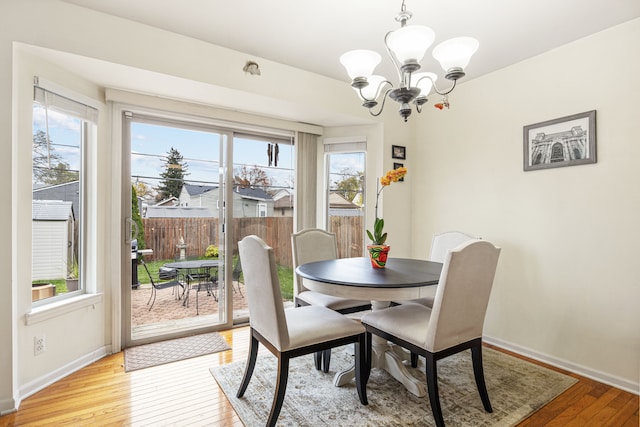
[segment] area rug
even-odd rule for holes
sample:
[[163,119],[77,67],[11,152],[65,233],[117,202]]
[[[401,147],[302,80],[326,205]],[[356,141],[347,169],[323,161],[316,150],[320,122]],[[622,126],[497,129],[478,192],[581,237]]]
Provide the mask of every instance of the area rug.
[[125,372],[127,372],[159,365],[204,355],[231,349],[221,334],[215,333],[200,334],[192,336],[133,347],[125,349],[124,353],[125,367]]
[[[333,349],[330,372],[326,374],[314,369],[312,355],[292,359],[284,404],[278,420],[280,426],[435,426],[427,396],[419,398],[410,393],[398,382],[383,370],[373,368],[367,386],[368,406],[360,405],[354,383],[341,387],[334,387],[332,382],[335,372],[352,366],[353,356],[347,349]],[[513,426],[524,419],[578,381],[573,378],[488,348],[483,348],[483,356],[486,382],[494,413],[485,413],[474,381],[470,352],[466,351],[438,362],[438,371],[440,398],[445,423],[449,426]],[[238,400],[235,395],[243,375],[245,361],[211,368],[211,372],[245,425],[251,427],[264,425],[271,407],[277,369],[275,357],[261,351],[253,376],[244,397]],[[412,370],[418,378],[424,378],[424,371]]]

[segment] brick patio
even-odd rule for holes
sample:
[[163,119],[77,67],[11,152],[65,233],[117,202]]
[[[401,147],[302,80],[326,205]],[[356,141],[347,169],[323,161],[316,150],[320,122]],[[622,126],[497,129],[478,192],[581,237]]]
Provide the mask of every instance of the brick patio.
[[[169,288],[157,291],[157,295],[154,306],[149,310],[150,305],[146,305],[151,295],[151,284],[141,284],[137,289],[131,289],[132,312],[132,327],[160,323],[167,321],[177,320],[197,317],[196,310],[196,289],[191,289],[188,306],[183,305],[183,300],[177,300],[176,292],[183,291],[180,287],[173,289]],[[219,305],[212,296],[208,295],[206,291],[200,291],[197,296],[198,300],[198,311],[200,316],[218,314]],[[248,308],[244,283],[233,282],[233,295],[234,313]],[[219,296],[220,290],[214,293]],[[241,292],[237,291],[239,285]]]

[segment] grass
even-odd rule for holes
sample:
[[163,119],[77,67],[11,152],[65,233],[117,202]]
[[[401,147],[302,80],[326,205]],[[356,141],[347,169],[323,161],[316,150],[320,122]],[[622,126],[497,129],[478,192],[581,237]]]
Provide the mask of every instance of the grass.
[[59,294],[68,292],[65,279],[56,279],[52,280],[37,280],[32,282],[32,285],[37,285],[48,284],[50,283],[55,285],[56,289],[56,295],[60,295]]
[[[285,266],[277,265],[277,271],[283,300],[289,301],[293,300],[293,270]],[[167,260],[157,260],[146,262],[148,268],[153,277],[157,277],[159,268],[166,264],[174,261],[172,258]],[[138,268],[138,278],[141,283],[149,283],[148,275],[143,266],[139,263]],[[234,256],[234,265],[236,260]],[[201,259],[207,259],[206,257]]]

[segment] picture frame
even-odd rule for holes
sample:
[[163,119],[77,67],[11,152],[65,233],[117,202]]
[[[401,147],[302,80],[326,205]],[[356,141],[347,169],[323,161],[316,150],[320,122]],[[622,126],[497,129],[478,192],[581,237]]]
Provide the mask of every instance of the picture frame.
[[406,158],[406,146],[392,145],[392,158],[394,159],[398,159],[405,160]]
[[[402,163],[398,163],[394,162],[393,164],[393,168],[394,170],[400,167],[404,167],[404,164]],[[397,180],[400,182],[404,182],[404,177]]]
[[561,167],[596,163],[596,109],[585,112],[529,125],[523,127],[523,171],[528,171]]

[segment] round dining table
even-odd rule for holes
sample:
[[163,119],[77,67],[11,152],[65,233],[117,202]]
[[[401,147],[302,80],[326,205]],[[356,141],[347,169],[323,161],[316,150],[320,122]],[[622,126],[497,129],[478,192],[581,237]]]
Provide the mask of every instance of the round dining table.
[[[297,266],[296,272],[303,280],[303,286],[310,290],[339,297],[362,300],[371,300],[373,311],[389,307],[391,301],[408,300],[433,296],[435,287],[438,283],[442,267],[441,263],[423,260],[400,258],[389,258],[384,269],[372,268],[369,258],[357,257],[311,262]],[[380,368],[385,370],[404,385],[413,394],[420,397],[426,395],[425,379],[419,379],[410,373],[404,361],[409,359],[409,354],[400,347],[393,345],[373,334],[371,368]],[[336,374],[333,385],[340,386],[351,381],[355,377],[353,368]]]

